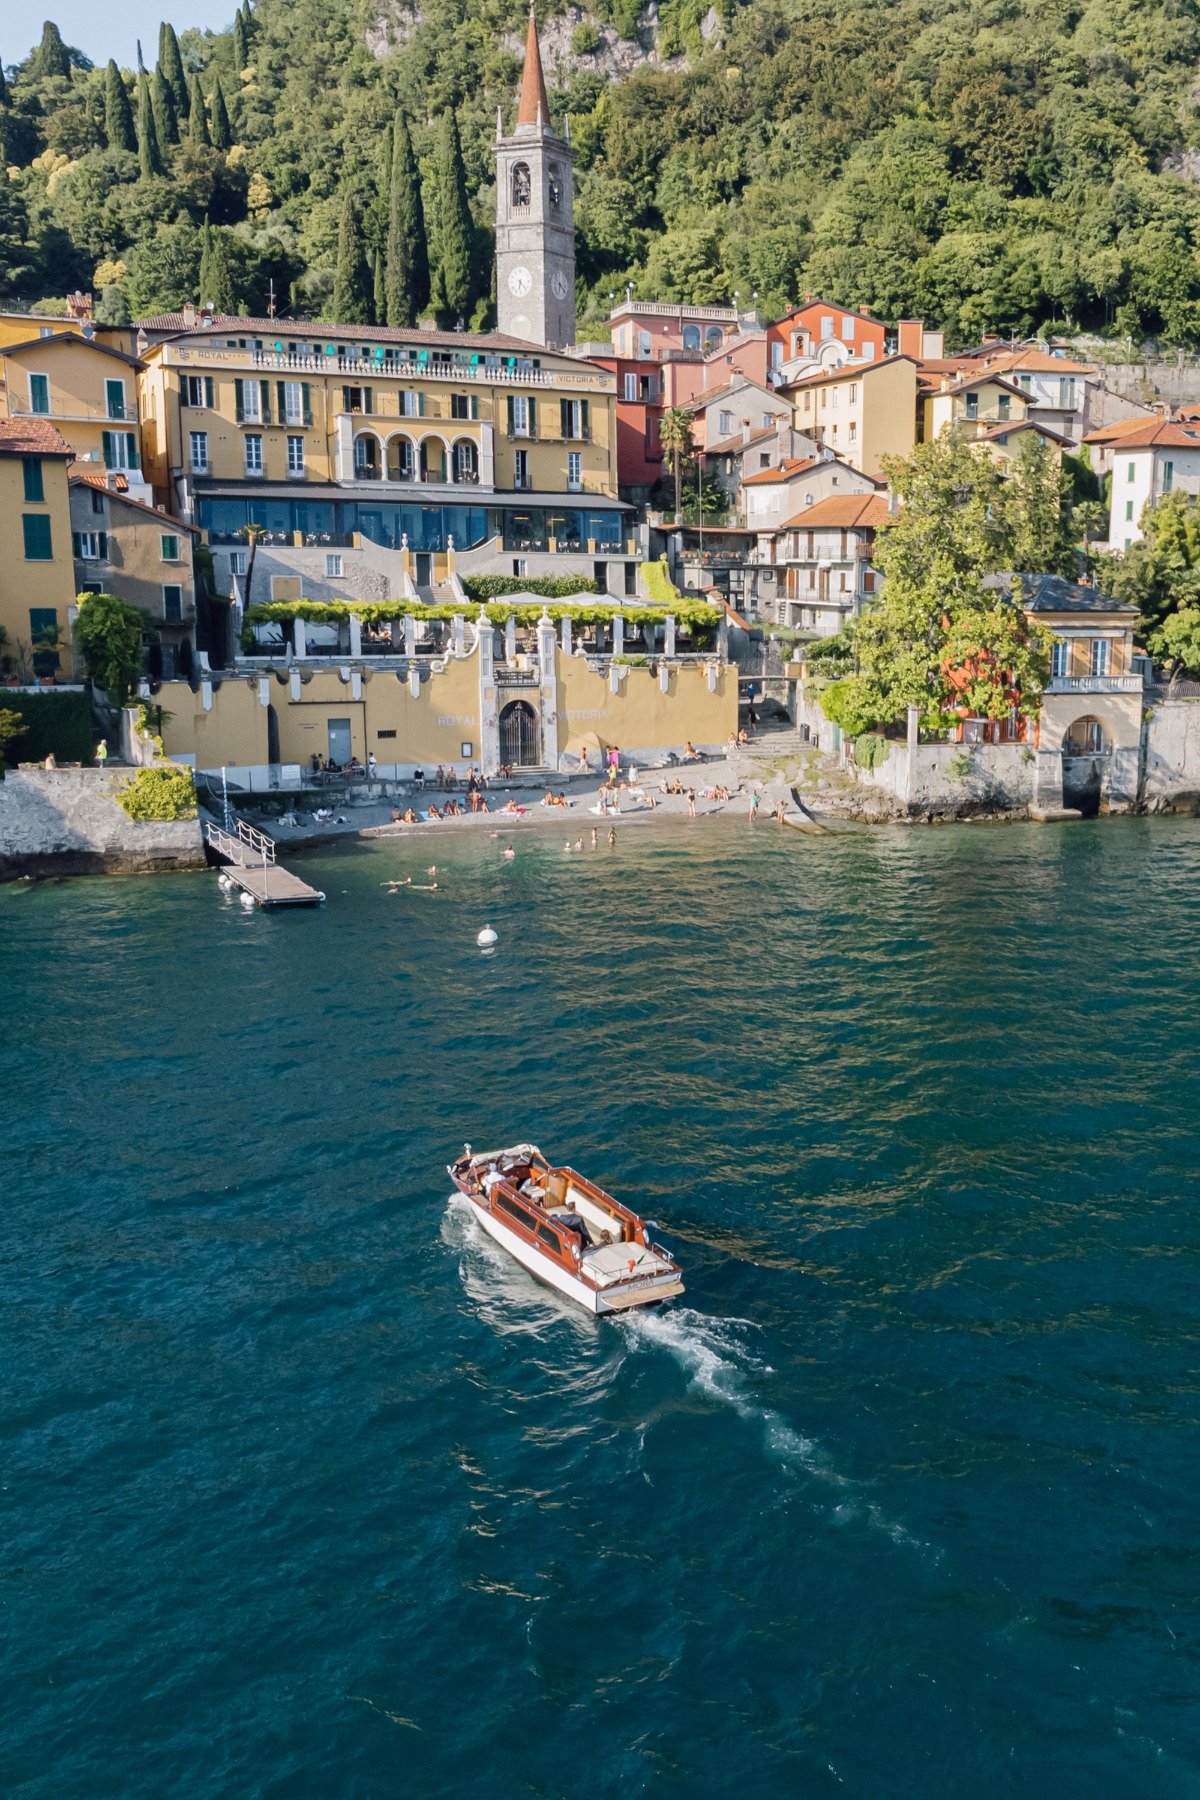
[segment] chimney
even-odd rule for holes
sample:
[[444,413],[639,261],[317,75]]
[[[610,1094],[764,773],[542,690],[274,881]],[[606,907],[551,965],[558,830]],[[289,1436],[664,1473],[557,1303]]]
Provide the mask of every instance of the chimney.
[[182,311],[183,323],[186,330],[195,329],[197,318],[195,306],[190,302],[185,302]]
[[744,446],[749,444],[751,436],[751,425],[749,420],[742,420],[742,441]]
[[919,360],[922,354],[923,326],[922,321],[901,319],[898,323],[898,354],[910,356]]

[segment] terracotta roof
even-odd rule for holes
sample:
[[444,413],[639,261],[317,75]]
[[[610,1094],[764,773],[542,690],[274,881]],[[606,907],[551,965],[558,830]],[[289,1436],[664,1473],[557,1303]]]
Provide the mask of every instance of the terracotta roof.
[[517,123],[535,125],[539,122],[548,128],[550,122],[550,113],[543,74],[533,5],[531,3],[529,16],[526,47],[518,112]]
[[65,343],[88,349],[120,361],[136,369],[143,369],[146,365],[139,359],[73,332],[61,332],[0,347],[0,355],[11,355],[17,352],[34,348],[40,351]]
[[[1121,450],[1148,448],[1200,449],[1200,422],[1180,423],[1158,419],[1140,421],[1132,430],[1119,434],[1115,441]],[[1100,433],[1090,434],[1083,441],[1087,443],[1109,441]]]
[[772,323],[779,324],[796,317],[813,308],[824,308],[828,311],[847,317],[866,320],[871,324],[882,326],[884,322],[870,314],[868,309],[859,309],[839,303],[833,302],[815,296],[798,304]]
[[1040,420],[1032,417],[996,425],[969,442],[1000,441],[1015,433],[1031,430],[1061,445],[1067,445],[1072,441],[1069,437],[1050,428]]
[[877,529],[885,523],[888,516],[888,503],[885,494],[839,495],[827,497],[784,523],[776,530],[831,528],[856,529]]
[[975,373],[964,374],[944,387],[940,385],[934,389],[934,393],[958,394],[983,385],[992,384],[1014,395],[1029,398],[1018,385],[991,369],[986,369]]
[[1086,435],[1084,441],[1088,443],[1105,444],[1118,441],[1126,436],[1132,431],[1151,423],[1163,422],[1160,414],[1138,414],[1111,422]]
[[818,457],[801,459],[786,458],[776,467],[761,471],[744,478],[742,485],[765,485],[789,481],[797,477],[802,473],[820,465],[825,459]]
[[200,537],[200,528],[177,519],[144,502],[134,499],[126,492],[117,491],[110,487],[104,476],[83,475],[70,477],[68,486],[72,488],[84,485],[101,492],[123,505],[135,508],[150,515],[156,522],[174,532],[183,532]]
[[1095,374],[1096,370],[1090,365],[1055,356],[1035,349],[1017,349],[988,356],[988,362],[990,367],[1014,369],[1038,373]]
[[732,454],[765,440],[774,438],[777,434],[776,427],[753,429],[747,438],[739,433],[704,447],[704,455]]
[[906,354],[901,353],[877,358],[865,363],[848,362],[832,372],[815,372],[797,377],[795,381],[785,384],[788,389],[795,389],[801,386],[814,387],[828,381],[853,379],[882,367],[906,362],[915,368],[919,367],[916,359]]
[[[772,391],[763,383],[757,381],[751,376],[739,375],[725,382],[718,388],[701,393],[682,403],[685,409],[691,411],[702,411],[723,397],[749,387],[771,399],[775,398]],[[784,402],[778,402],[782,417],[789,410]]]
[[47,419],[27,417],[0,419],[0,455],[73,458],[74,450]]
[[[136,321],[133,328],[165,332],[172,335],[209,340],[230,335],[251,336],[283,342],[288,339],[307,338],[327,341],[404,344],[414,348],[433,347],[455,348],[465,352],[487,348],[519,354],[527,358],[553,356],[564,353],[547,351],[532,342],[497,333],[473,333],[414,328],[410,329],[221,315],[209,325],[184,325],[182,314],[167,314]],[[576,366],[588,366],[585,359],[573,358]]]

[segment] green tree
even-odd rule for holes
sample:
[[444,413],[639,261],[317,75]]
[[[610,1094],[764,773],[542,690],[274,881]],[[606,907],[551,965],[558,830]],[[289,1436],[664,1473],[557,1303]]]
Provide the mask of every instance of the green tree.
[[159,65],[164,79],[170,87],[177,119],[182,122],[189,114],[189,90],[176,33],[172,25],[166,21],[160,25],[159,46]]
[[123,289],[119,284],[110,283],[103,286],[95,306],[94,316],[96,324],[118,327],[129,325],[131,317],[129,306]]
[[188,138],[190,142],[208,146],[212,143],[206,108],[198,74],[193,73],[189,85]]
[[56,24],[47,21],[43,27],[42,39],[33,59],[34,72],[41,78],[60,77],[69,80],[71,72],[70,57]]
[[147,180],[165,175],[165,168],[152,104],[149,79],[143,75],[138,82],[138,115],[137,128],[140,171],[142,178]]
[[664,453],[670,457],[673,465],[675,496],[674,518],[676,524],[682,523],[682,462],[693,453],[693,416],[687,409],[678,407],[664,409],[659,422],[659,438]]
[[202,305],[211,306],[216,313],[233,314],[237,305],[226,233],[220,228],[213,228],[206,216],[201,237],[201,255],[199,272],[200,298]]
[[20,713],[11,709],[0,708],[0,779],[3,779],[3,766],[9,745],[28,731],[27,723]]
[[394,130],[386,258],[386,279],[387,325],[402,328],[413,326],[429,300],[429,264],[420,180],[407,120],[403,113],[397,113]]
[[212,99],[212,117],[211,140],[215,148],[226,152],[232,147],[233,139],[229,115],[221,83],[219,79],[215,83]]
[[35,271],[30,243],[30,225],[25,200],[20,185],[4,178],[4,171],[0,168],[0,294],[16,294],[25,286]]
[[336,272],[332,300],[333,318],[339,323],[370,324],[373,305],[373,286],[361,226],[361,202],[355,194],[347,192],[343,201],[338,240]]
[[160,150],[165,153],[168,146],[178,143],[179,139],[178,123],[172,91],[160,68],[156,67],[150,81],[151,101]]
[[240,9],[235,16],[233,32],[233,50],[235,67],[239,74],[250,64],[250,52],[245,23]]
[[137,141],[129,95],[122,74],[115,61],[111,58],[106,65],[105,78],[105,134],[109,148],[133,153],[137,148]]
[[1008,535],[1007,560],[1014,571],[1075,575],[1077,567],[1076,536],[1068,504],[1072,480],[1038,432],[1028,431],[1020,435],[1017,453],[1009,465],[1008,479],[1003,490],[1003,512]]
[[120,706],[125,702],[141,674],[143,665],[143,636],[147,621],[146,614],[116,597],[105,594],[79,596],[79,608],[73,631],[74,643],[83,656],[88,675],[95,684],[107,694],[110,704]]
[[438,246],[439,298],[451,320],[469,313],[472,297],[471,283],[473,227],[467,195],[466,176],[456,115],[451,108],[442,117],[437,154]]
[[372,323],[381,326],[387,323],[386,283],[385,274],[385,259],[383,251],[375,250],[372,254],[373,276],[373,316]]

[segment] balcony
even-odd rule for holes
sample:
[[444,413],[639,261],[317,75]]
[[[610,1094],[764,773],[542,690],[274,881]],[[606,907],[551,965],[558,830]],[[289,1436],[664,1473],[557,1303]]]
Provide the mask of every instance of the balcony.
[[139,421],[136,408],[133,404],[126,405],[117,411],[102,403],[92,403],[73,397],[68,401],[52,400],[48,407],[36,408],[19,398],[9,390],[9,414],[14,417],[93,422],[109,425],[135,424]]
[[1145,685],[1140,674],[1127,674],[1070,676],[1066,675],[1053,675],[1044,692],[1054,694],[1068,694],[1140,693]]

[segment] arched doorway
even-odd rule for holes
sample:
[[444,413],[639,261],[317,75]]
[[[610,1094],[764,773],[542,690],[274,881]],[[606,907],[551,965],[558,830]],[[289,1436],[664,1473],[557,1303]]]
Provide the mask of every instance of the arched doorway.
[[502,708],[499,719],[500,760],[502,764],[523,767],[539,766],[541,761],[540,734],[537,716],[529,703],[523,700],[513,700]]
[[1111,756],[1112,744],[1101,720],[1093,715],[1084,715],[1069,726],[1064,734],[1062,746],[1063,804],[1080,812],[1086,817],[1094,817],[1099,813],[1106,768]]

